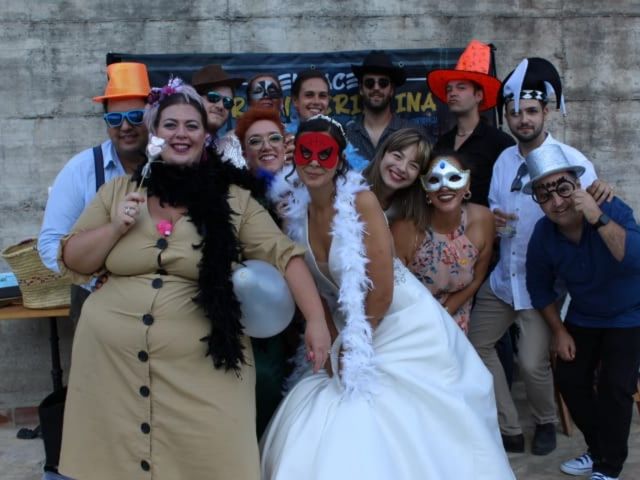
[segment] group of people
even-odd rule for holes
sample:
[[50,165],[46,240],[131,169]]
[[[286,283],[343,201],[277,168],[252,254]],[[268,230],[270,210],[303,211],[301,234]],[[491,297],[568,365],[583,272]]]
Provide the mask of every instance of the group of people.
[[[385,52],[373,51],[353,71],[358,80],[363,115],[344,126],[327,116],[331,95],[328,79],[316,69],[299,73],[291,89],[300,123],[284,125],[281,120],[282,89],[275,74],[261,73],[247,81],[248,106],[231,132],[221,134],[242,79],[230,76],[221,65],[207,65],[194,74],[190,85],[174,77],[162,88],[151,88],[144,64],[110,64],[105,95],[93,99],[103,104],[109,140],[74,157],[60,172],[51,191],[38,244],[45,266],[73,275],[72,308],[77,320],[65,413],[59,470],[61,478],[220,478],[277,480],[318,479],[514,478],[506,452],[523,452],[525,441],[497,347],[514,322],[519,325],[518,363],[536,425],[531,453],[545,456],[556,447],[552,357],[558,355],[555,379],[589,450],[559,466],[566,473],[602,480],[618,478],[626,457],[634,391],[640,365],[640,302],[634,294],[640,285],[640,231],[630,208],[596,177],[593,165],[577,150],[554,139],[545,128],[551,96],[565,112],[560,77],[550,61],[527,57],[501,82],[489,73],[491,47],[473,40],[453,69],[429,71],[426,80],[433,95],[447,104],[457,123],[432,146],[421,129],[393,113],[393,95],[407,77]],[[298,307],[290,328],[269,339],[249,339],[242,330],[241,309],[231,279],[234,268],[250,258],[270,263],[281,272]],[[513,137],[485,121],[481,113],[497,106]],[[161,140],[159,157],[145,154],[150,135]],[[568,291],[571,300],[564,320],[559,311]]]

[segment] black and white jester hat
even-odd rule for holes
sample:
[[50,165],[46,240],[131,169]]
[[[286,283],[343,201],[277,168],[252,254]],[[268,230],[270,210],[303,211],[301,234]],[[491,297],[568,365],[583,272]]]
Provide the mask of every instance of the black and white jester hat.
[[556,108],[560,109],[564,116],[566,112],[561,80],[558,71],[547,59],[533,57],[523,59],[520,63],[504,80],[498,94],[497,110],[501,116],[503,106],[514,99],[515,104],[515,112],[519,111],[519,104],[521,99],[534,99],[547,103],[549,96],[554,95],[556,99]]

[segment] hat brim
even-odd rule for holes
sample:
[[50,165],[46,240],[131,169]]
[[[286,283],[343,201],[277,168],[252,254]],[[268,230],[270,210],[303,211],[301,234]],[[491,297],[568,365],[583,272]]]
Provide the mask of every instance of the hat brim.
[[403,68],[397,67],[369,66],[355,65],[351,64],[352,73],[353,72],[360,82],[365,73],[369,73],[388,75],[395,87],[402,86],[406,81],[406,73]]
[[218,81],[199,84],[193,84],[194,89],[199,93],[203,92],[205,93],[216,87],[226,86],[230,88],[235,91],[245,82],[245,78],[229,78],[222,80]]
[[105,95],[101,96],[93,97],[93,102],[101,103],[107,100],[117,100],[134,99],[138,98],[146,100],[148,98],[148,94],[142,95],[144,94],[114,94],[112,95]]
[[522,187],[522,192],[526,194],[533,194],[533,187],[534,183],[543,178],[556,173],[563,172],[573,172],[578,178],[585,172],[585,168],[581,166],[575,165],[577,166],[564,166],[549,170],[533,178]]
[[496,78],[490,75],[481,73],[461,70],[453,70],[444,69],[440,70],[433,70],[427,76],[427,83],[431,92],[443,103],[447,104],[446,93],[446,88],[448,83],[452,81],[459,80],[471,81],[481,86],[483,90],[483,99],[479,106],[479,110],[482,111],[495,107],[499,90],[501,86],[501,82]]

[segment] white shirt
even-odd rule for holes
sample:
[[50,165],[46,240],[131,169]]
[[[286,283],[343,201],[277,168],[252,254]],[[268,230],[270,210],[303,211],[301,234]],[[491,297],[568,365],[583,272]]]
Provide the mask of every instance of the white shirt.
[[[61,238],[69,233],[87,205],[91,202],[96,193],[96,180],[93,151],[91,148],[81,152],[68,161],[57,176],[50,191],[45,211],[43,222],[38,240],[38,251],[44,266],[59,274],[57,255]],[[108,140],[101,144],[105,178],[105,183],[118,176],[125,175],[125,171],[111,141]]]
[[[502,237],[500,243],[500,257],[498,263],[490,276],[490,286],[495,295],[503,301],[513,306],[515,310],[533,309],[526,285],[526,273],[525,268],[527,247],[535,225],[544,214],[539,205],[535,202],[530,194],[525,194],[520,191],[511,192],[511,187],[520,166],[525,160],[515,145],[504,150],[494,164],[489,196],[490,210],[499,209],[504,212],[517,214],[518,219],[515,223],[516,234],[510,238]],[[586,188],[597,178],[593,165],[581,152],[570,146],[559,142],[548,133],[543,145],[554,144],[559,145],[572,165],[582,165],[586,170],[580,178],[582,187]],[[522,179],[523,186],[529,181],[530,177],[527,173]]]

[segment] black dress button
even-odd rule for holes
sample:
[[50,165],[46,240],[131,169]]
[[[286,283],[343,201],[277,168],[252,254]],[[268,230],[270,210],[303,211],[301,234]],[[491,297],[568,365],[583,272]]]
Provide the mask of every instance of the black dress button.
[[147,362],[149,357],[147,352],[145,351],[139,351],[138,355],[138,359],[142,362]]
[[156,243],[156,247],[161,250],[163,250],[167,248],[168,244],[167,240],[164,238],[159,238]]
[[150,394],[150,389],[146,386],[141,386],[139,390],[141,396],[146,397],[148,397]]
[[160,278],[155,278],[152,282],[152,286],[154,289],[158,289],[162,288],[163,284],[163,280]]
[[151,325],[154,323],[154,319],[153,315],[149,314],[144,314],[142,318],[143,322],[146,326],[150,326]]
[[147,434],[149,434],[151,429],[150,425],[148,423],[144,422],[145,423],[142,423],[140,428],[141,428],[142,433]]
[[140,464],[142,469],[145,471],[149,471],[150,469],[150,465],[147,461],[143,460],[142,460]]

